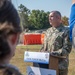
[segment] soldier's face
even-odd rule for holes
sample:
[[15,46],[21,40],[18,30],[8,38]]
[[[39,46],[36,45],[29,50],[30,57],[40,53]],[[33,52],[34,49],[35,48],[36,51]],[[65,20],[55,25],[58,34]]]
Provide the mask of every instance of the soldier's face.
[[54,26],[55,28],[57,26],[58,20],[58,19],[55,13],[53,13],[53,12],[49,14],[49,21],[50,25]]

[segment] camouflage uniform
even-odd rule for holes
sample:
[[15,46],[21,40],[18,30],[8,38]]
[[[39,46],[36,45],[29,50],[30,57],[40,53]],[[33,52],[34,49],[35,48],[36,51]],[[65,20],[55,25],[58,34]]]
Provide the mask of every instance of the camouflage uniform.
[[[55,55],[60,56],[66,56],[66,58],[64,59],[59,59],[59,68],[60,74],[58,75],[67,75],[68,67],[69,63],[69,59],[68,58],[69,54],[71,51],[72,45],[69,38],[69,28],[67,27],[65,27],[61,24],[60,26],[56,28],[52,27],[48,29],[45,35],[43,47],[42,47],[41,51],[42,51],[46,52],[44,51],[53,52]],[[67,74],[62,74],[65,73]]]
[[18,68],[12,65],[8,64],[4,65],[0,65],[0,75],[23,75],[19,72]]

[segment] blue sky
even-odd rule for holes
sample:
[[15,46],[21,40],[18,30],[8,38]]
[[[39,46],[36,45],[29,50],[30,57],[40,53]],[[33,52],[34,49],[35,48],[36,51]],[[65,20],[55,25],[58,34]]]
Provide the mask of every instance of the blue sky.
[[39,9],[40,10],[44,10],[45,12],[50,11],[57,10],[61,12],[62,16],[66,16],[69,17],[70,13],[71,4],[72,4],[71,0],[12,0],[12,2],[18,10],[18,6],[21,4],[22,4],[27,7],[27,8],[31,10],[35,9],[35,10]]

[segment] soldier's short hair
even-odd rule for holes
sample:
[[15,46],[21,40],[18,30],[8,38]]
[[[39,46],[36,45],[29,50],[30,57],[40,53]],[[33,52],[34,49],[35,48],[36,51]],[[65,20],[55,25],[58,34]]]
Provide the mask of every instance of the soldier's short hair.
[[52,11],[49,13],[53,13],[52,12],[60,16],[61,18],[61,13],[58,11]]

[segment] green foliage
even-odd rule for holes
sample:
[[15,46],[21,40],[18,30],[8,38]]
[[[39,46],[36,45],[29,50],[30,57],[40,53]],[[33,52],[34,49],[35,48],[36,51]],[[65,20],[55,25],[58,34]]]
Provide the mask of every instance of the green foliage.
[[68,19],[69,18],[65,16],[63,17],[62,18],[62,23],[66,26],[70,25],[69,24]]
[[23,5],[21,4],[19,7],[19,12],[21,20],[21,25],[23,29],[28,28],[29,24],[28,19],[28,15],[30,14],[30,10]]
[[[25,30],[27,28],[31,30],[38,29],[46,29],[51,26],[49,23],[48,16],[50,12],[44,12],[44,10],[32,10],[30,13],[30,10],[28,8],[21,4],[19,7],[19,12],[21,20],[21,25],[23,30]],[[65,15],[63,18],[62,16],[62,23],[66,26],[68,26],[68,19]]]
[[47,13],[42,10],[32,10],[31,15],[30,13],[29,20],[31,25],[31,29],[30,27],[31,30],[33,26],[33,29],[41,29],[48,28],[50,25],[48,21],[48,13],[50,12],[47,12]]

